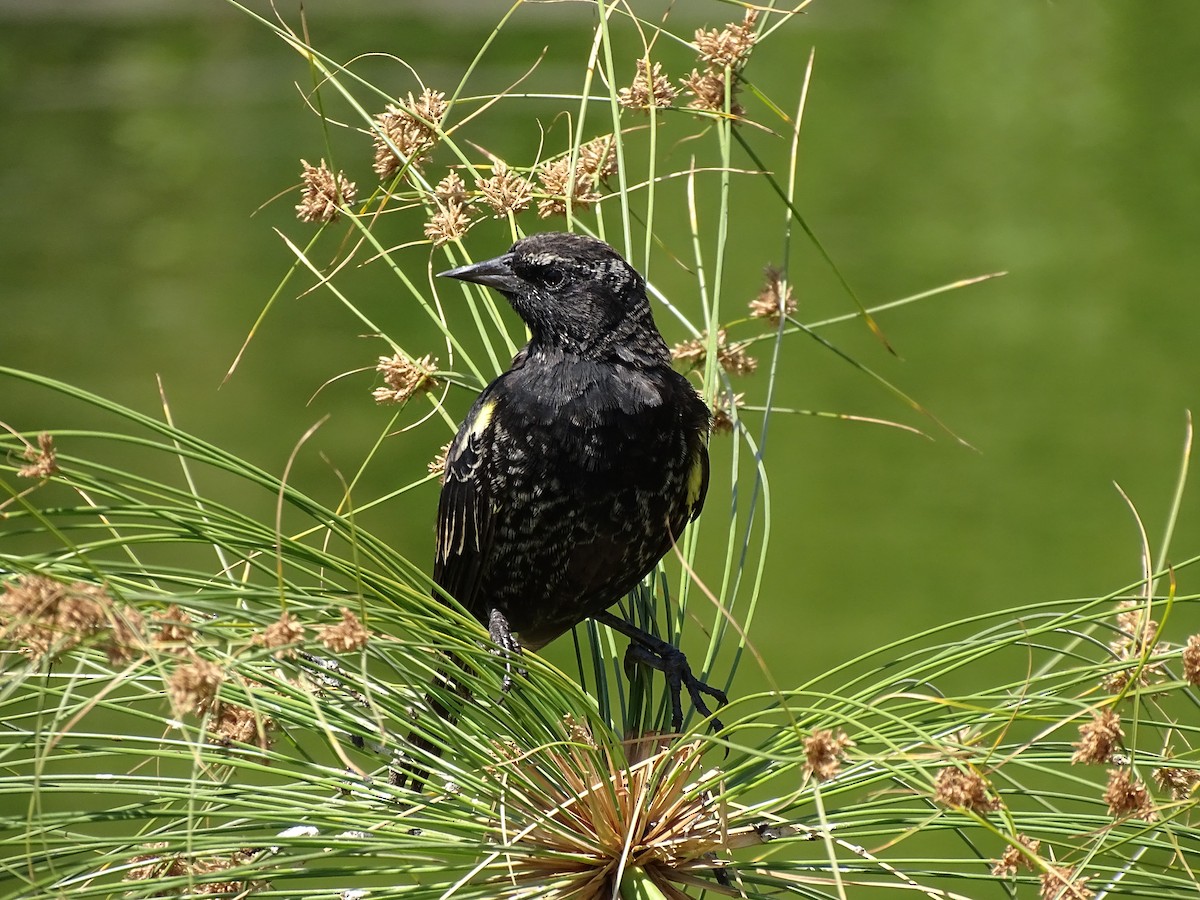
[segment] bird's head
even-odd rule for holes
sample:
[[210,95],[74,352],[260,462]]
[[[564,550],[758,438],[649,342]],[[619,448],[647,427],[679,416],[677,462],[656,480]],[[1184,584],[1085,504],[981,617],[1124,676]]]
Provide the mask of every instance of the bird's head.
[[551,232],[532,235],[516,242],[507,253],[495,258],[446,271],[439,275],[490,286],[503,294],[531,330],[531,348],[562,350],[588,357],[619,356],[632,363],[649,358],[656,363],[669,359],[666,346],[654,325],[642,277],[607,243],[584,235]]

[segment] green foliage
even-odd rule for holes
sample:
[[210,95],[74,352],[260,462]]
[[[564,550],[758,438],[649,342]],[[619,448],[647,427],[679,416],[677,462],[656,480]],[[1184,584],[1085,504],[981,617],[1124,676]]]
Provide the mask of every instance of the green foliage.
[[[777,359],[789,335],[804,334],[847,358],[787,309],[787,261],[794,228],[816,241],[795,207],[802,84],[793,115],[755,89],[749,55],[794,18],[777,11],[697,35],[672,32],[669,17],[639,19],[621,4],[599,4],[578,94],[474,88],[470,71],[442,98],[421,83],[399,98],[323,55],[287,26],[267,24],[312,67],[311,104],[327,130],[346,125],[384,180],[368,193],[312,166],[301,217],[325,223],[308,242],[284,238],[297,260],[289,279],[306,271],[388,348],[379,400],[398,404],[391,430],[454,420],[442,405],[453,390],[480,388],[522,343],[492,294],[455,285],[444,299],[430,273],[468,260],[463,229],[497,212],[513,237],[550,222],[608,239],[646,274],[659,315],[672,314],[695,339],[676,354],[726,426],[712,440],[728,474],[713,481],[706,514],[625,612],[685,642],[697,667],[732,694],[719,734],[692,718],[684,735],[662,734],[668,713],[656,678],[626,689],[619,646],[604,628],[581,629],[576,673],[566,674],[528,653],[509,693],[500,692],[503,667],[473,618],[430,599],[428,574],[358,521],[437,477],[418,471],[388,497],[358,499],[353,476],[336,507],[172,425],[47,378],[0,367],[6,386],[72,398],[105,427],[1,436],[0,634],[3,638],[0,841],[5,892],[13,898],[115,896],[693,896],[703,890],[736,896],[860,897],[864,885],[932,897],[1195,896],[1197,880],[1185,851],[1195,843],[1199,644],[1167,628],[1179,606],[1196,602],[1175,580],[1195,559],[1168,567],[1165,545],[1141,581],[1100,598],[1025,605],[899,640],[800,686],[747,695],[733,676],[753,650],[754,615],[772,520],[765,460]],[[755,307],[732,306],[723,283],[729,190],[735,180],[763,182],[778,200],[781,266]],[[387,265],[414,311],[439,324],[447,365],[382,334],[338,285],[346,267]],[[475,136],[497,102],[543,104],[545,135],[537,158],[509,161]],[[737,385],[754,344],[769,351],[764,392],[743,407]],[[691,97],[653,79],[661,61],[690,70]],[[786,147],[783,175],[767,170],[759,143]],[[508,17],[480,53],[499,52],[509,34]],[[998,664],[1013,675],[1000,685],[978,677]],[[336,243],[332,264],[315,261],[327,237]],[[688,237],[684,248],[667,239],[674,218]],[[406,778],[416,768],[431,772],[423,792]],[[431,711],[436,703],[462,710],[453,723]],[[415,214],[425,220],[427,241],[410,239]],[[445,682],[449,658],[467,701]],[[796,623],[796,648],[820,639]],[[427,244],[424,279],[410,274]],[[872,312],[854,312],[882,340]],[[1179,513],[1191,437],[1171,523]],[[917,403],[879,379],[911,411]]]

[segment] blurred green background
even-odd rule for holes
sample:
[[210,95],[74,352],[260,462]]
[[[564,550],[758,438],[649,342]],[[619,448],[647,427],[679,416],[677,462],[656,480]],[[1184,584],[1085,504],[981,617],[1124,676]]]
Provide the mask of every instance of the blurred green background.
[[[894,418],[932,430],[934,443],[893,429],[781,414],[767,448],[776,514],[762,612],[752,637],[780,684],[793,684],[886,641],[947,620],[1038,600],[1105,594],[1140,577],[1139,534],[1113,482],[1128,491],[1156,541],[1163,529],[1185,433],[1185,410],[1199,408],[1200,6],[1192,0],[1160,0],[1150,9],[1120,0],[820,0],[754,57],[746,76],[791,107],[809,50],[817,55],[801,145],[800,208],[866,304],[880,303],[973,275],[1007,269],[1009,276],[879,316],[902,360],[890,357],[858,322],[825,333],[923,403],[979,453],[938,434],[854,370],[803,337],[788,341],[779,403],[791,407]],[[159,408],[155,375],[161,376],[177,423],[279,474],[309,426],[330,416],[300,452],[290,478],[331,504],[391,416],[371,402],[371,370],[318,389],[337,374],[372,365],[383,348],[324,291],[297,298],[300,281],[285,291],[229,384],[221,378],[293,258],[273,228],[304,242],[312,230],[293,219],[301,156],[315,163],[329,151],[319,122],[302,101],[310,76],[301,59],[251,18],[217,0],[69,3],[0,1],[0,222],[1,362],[62,378],[152,414]],[[380,50],[406,59],[432,86],[452,87],[508,4],[499,2],[383,3],[307,0],[312,42],[338,60]],[[593,14],[586,5],[531,4],[520,10],[473,80],[474,90],[501,90],[548,47],[538,79],[577,92]],[[750,299],[766,262],[779,262],[779,216],[761,192],[735,193],[727,296]],[[380,265],[346,275],[352,297],[411,352],[437,352],[437,344]],[[449,434],[430,427],[388,439],[357,495],[369,499],[418,474]],[[420,562],[432,554],[435,484],[393,502],[369,525]],[[852,310],[822,262],[798,241],[792,271],[805,321]],[[86,410],[46,406],[46,395],[5,386],[0,419],[22,430],[88,424]],[[672,12],[676,32],[736,19],[741,11],[715,2],[686,2]],[[1187,497],[1174,558],[1200,551],[1200,491]],[[340,135],[338,164],[369,191],[369,146]],[[477,259],[504,249],[504,228],[486,222],[467,241]],[[415,87],[396,64],[363,64],[399,94]],[[396,243],[420,239],[419,224],[389,232]],[[420,247],[406,256],[420,279],[427,256]],[[660,312],[669,341],[684,334]],[[280,6],[294,24],[298,4]]]

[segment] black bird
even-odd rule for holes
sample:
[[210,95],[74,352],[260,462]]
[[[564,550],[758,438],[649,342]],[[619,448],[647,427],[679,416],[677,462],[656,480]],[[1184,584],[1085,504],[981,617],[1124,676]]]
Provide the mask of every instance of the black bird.
[[666,673],[675,731],[682,727],[681,686],[701,713],[710,715],[704,694],[725,705],[727,696],[693,676],[683,652],[607,611],[650,572],[701,509],[708,484],[709,410],[687,379],[671,368],[669,350],[654,324],[642,277],[608,243],[570,233],[539,233],[518,241],[502,256],[439,274],[492,287],[503,295],[528,326],[531,338],[507,371],[487,386],[473,405],[448,450],[438,518],[434,582],[486,625],[494,642],[510,657],[524,647],[535,651],[590,616],[631,638],[625,669],[638,661]]

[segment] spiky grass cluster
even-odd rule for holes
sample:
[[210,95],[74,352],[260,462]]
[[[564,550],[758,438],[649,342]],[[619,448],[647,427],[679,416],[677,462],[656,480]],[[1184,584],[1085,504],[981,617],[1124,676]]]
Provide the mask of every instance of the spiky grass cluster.
[[[305,889],[308,858],[350,892],[381,876],[408,885],[415,895],[606,897],[633,872],[670,898],[725,887],[758,897],[838,878],[963,894],[955,879],[999,878],[1038,897],[1091,897],[1118,883],[1168,898],[1190,896],[1196,885],[1170,861],[1177,846],[1200,838],[1200,751],[1177,725],[1197,710],[1182,674],[1194,635],[1172,644],[1163,628],[1156,631],[1163,680],[1117,697],[1096,693],[1096,673],[1111,663],[1103,640],[1082,653],[1078,636],[1111,627],[1126,610],[1103,600],[1032,606],[1003,619],[921,635],[763,703],[742,701],[730,710],[729,757],[703,738],[651,734],[620,742],[588,703],[531,655],[513,691],[498,705],[500,671],[490,651],[433,616],[417,579],[402,589],[394,579],[406,564],[363,529],[281,484],[260,485],[326,528],[310,541],[282,540],[278,557],[260,557],[247,531],[235,583],[209,595],[153,583],[92,535],[78,513],[50,515],[109,583],[28,575],[5,578],[0,627],[8,649],[7,684],[25,701],[44,699],[40,713],[9,716],[7,738],[44,768],[37,784],[82,795],[92,775],[65,765],[83,744],[108,759],[109,783],[121,785],[125,814],[154,819],[160,846],[149,846],[140,827],[123,842],[79,840],[77,832],[47,845],[55,878],[92,883],[97,890],[142,884],[146,894]],[[229,542],[229,524],[181,492],[158,521],[159,540]],[[925,863],[903,849],[932,827],[964,833],[991,858],[947,855]],[[136,534],[147,508],[114,492],[92,513],[118,534]],[[958,697],[939,688],[944,679],[959,683],[990,657],[1022,661],[1011,682],[980,681]],[[109,467],[72,456],[51,481],[98,492]],[[403,775],[415,765],[433,765],[422,740],[448,747],[426,795],[415,794]],[[230,458],[162,425],[162,453],[193,446],[215,468]],[[432,689],[444,708],[464,686],[474,699],[455,726],[432,714]],[[460,685],[439,682],[437,647],[461,657]],[[233,789],[270,812],[266,830],[228,801]],[[34,802],[19,767],[0,789],[7,801]],[[1200,594],[1140,601],[1148,614],[1200,602]],[[281,575],[288,609],[279,611],[279,593],[251,575],[258,566]],[[321,548],[352,536],[361,556],[355,563]],[[139,715],[108,736],[94,714]],[[141,778],[149,763],[182,770],[180,780]],[[130,627],[113,661],[115,610]],[[812,842],[829,844],[831,863],[813,867]],[[102,801],[73,815],[107,820],[111,812]],[[887,848],[868,849],[882,827],[890,834]],[[162,504],[166,485],[143,486]],[[352,589],[362,607],[340,605]],[[263,476],[247,465],[247,485]],[[24,462],[10,452],[10,474]]]
[[[542,750],[534,760],[519,754],[494,769],[507,814],[497,841],[512,855],[505,881],[532,891],[543,885],[542,897],[599,900],[613,896],[626,869],[641,869],[667,897],[683,896],[675,886],[728,864],[730,822],[720,798],[719,772],[701,770],[704,748],[700,741],[678,746],[666,740],[656,747],[650,738],[634,744],[634,749],[650,747],[648,754],[617,757],[611,748],[598,748],[580,728],[571,728],[575,740],[566,746]],[[515,777],[510,770],[519,764],[525,770],[523,777]]]

